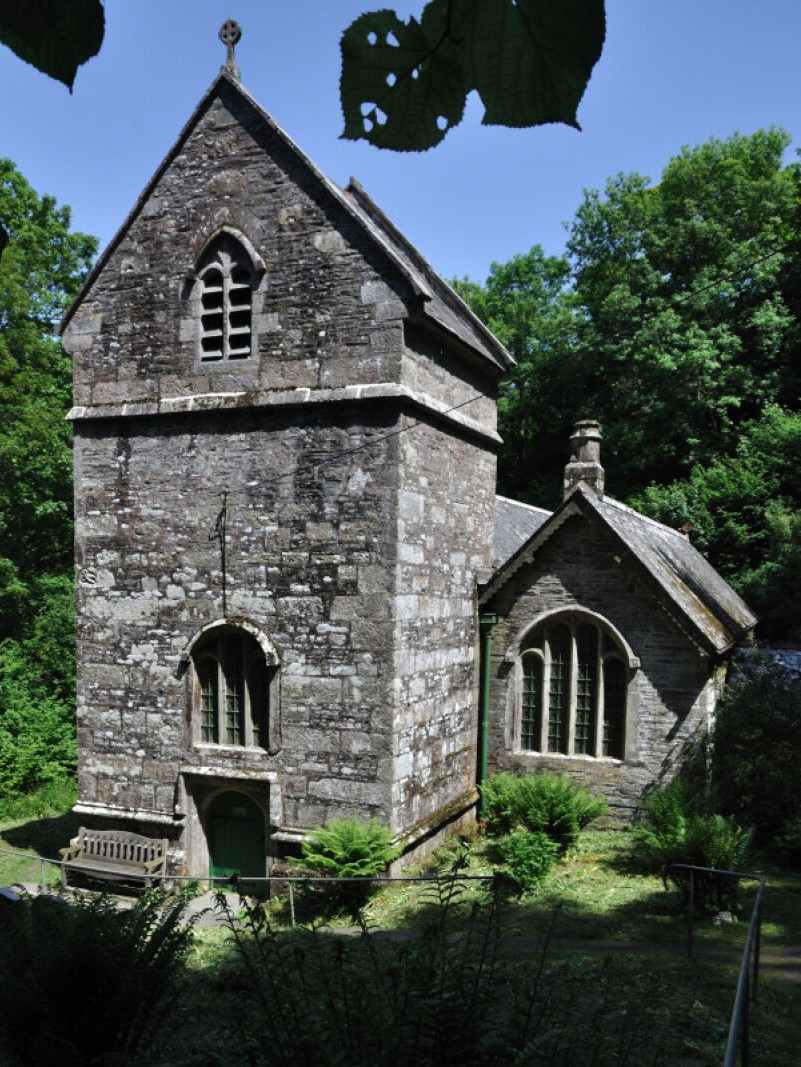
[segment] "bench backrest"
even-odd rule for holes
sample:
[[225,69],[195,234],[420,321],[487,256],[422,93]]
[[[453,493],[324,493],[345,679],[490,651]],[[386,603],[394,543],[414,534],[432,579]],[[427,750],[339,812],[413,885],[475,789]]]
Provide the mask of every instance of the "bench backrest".
[[81,828],[78,840],[83,856],[111,862],[133,865],[142,865],[157,860],[166,860],[168,843],[167,839],[154,839],[123,831],[95,831]]

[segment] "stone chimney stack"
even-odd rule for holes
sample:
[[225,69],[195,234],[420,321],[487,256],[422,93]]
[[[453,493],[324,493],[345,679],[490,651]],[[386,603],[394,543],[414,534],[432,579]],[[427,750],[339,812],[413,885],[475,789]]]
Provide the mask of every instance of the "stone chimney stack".
[[570,440],[572,447],[571,459],[564,469],[564,496],[567,497],[578,484],[582,483],[593,490],[601,500],[604,496],[604,470],[600,462],[600,446],[601,436],[599,424],[594,420],[581,420],[575,424]]

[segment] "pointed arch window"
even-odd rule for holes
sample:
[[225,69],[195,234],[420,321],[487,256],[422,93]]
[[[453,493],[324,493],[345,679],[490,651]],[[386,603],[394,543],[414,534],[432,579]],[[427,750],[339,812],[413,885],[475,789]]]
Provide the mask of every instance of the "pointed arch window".
[[628,692],[636,663],[601,620],[579,611],[548,618],[529,633],[520,654],[520,678],[517,741],[520,750],[544,753],[621,759],[625,758]]
[[224,363],[251,359],[253,349],[252,313],[254,282],[254,269],[249,255],[243,244],[229,233],[224,233],[211,243],[203,255],[197,274],[199,291],[199,360],[204,363]]

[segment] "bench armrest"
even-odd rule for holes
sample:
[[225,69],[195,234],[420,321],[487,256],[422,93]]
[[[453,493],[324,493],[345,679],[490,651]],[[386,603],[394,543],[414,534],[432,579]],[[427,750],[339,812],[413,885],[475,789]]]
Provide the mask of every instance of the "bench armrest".
[[152,871],[164,866],[166,862],[166,855],[161,857],[144,863],[144,866],[147,871]]
[[59,850],[63,860],[68,860],[80,855],[83,850],[81,845],[73,845],[66,847]]

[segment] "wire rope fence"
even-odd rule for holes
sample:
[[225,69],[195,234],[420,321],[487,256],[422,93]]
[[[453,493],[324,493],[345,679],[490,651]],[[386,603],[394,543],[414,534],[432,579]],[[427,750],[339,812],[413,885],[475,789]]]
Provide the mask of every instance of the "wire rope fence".
[[[758,999],[762,911],[765,881],[761,875],[686,864],[671,864],[663,870],[663,881],[666,888],[669,878],[685,890],[687,921],[686,950],[688,961],[694,958],[695,905],[699,878],[727,878],[758,883],[739,969],[738,979],[722,1067],[750,1066],[751,1007]],[[207,887],[208,892],[231,891],[241,896],[266,897],[274,887],[287,893],[291,926],[296,925],[297,890],[330,889],[335,886],[376,887],[393,884],[438,883],[449,880],[467,883],[482,883],[496,891],[517,894],[522,887],[508,874],[471,875],[458,870],[446,874],[368,877],[343,877],[291,874],[259,877],[203,876],[170,876],[165,880],[172,891],[184,886]],[[0,854],[39,864],[38,890],[42,893],[48,892],[47,869],[63,869],[64,862],[0,846]],[[92,868],[84,865],[82,873],[92,876]],[[108,871],[97,870],[96,874],[108,876]]]

